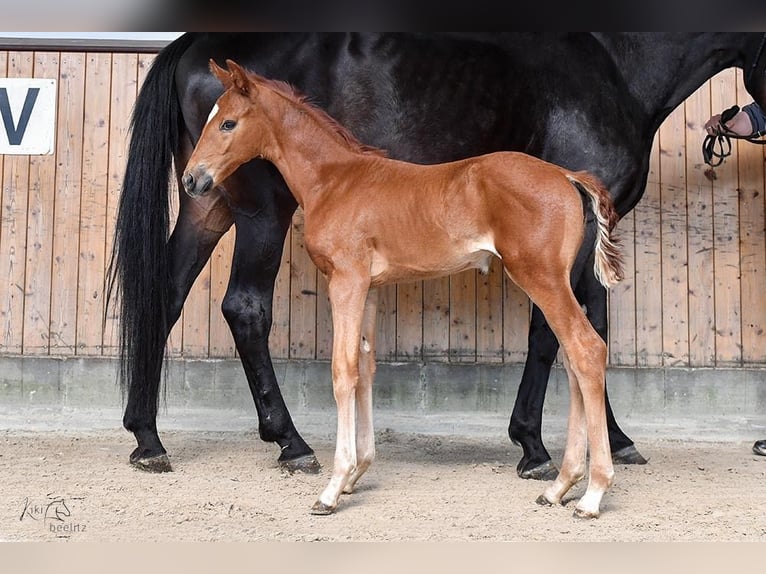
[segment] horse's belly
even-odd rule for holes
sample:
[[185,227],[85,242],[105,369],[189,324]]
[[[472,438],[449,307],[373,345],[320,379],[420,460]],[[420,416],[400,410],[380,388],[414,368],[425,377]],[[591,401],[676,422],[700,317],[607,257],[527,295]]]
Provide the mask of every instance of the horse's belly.
[[488,270],[491,259],[496,252],[492,246],[491,251],[487,249],[474,249],[460,253],[443,254],[439,255],[431,253],[417,253],[415,257],[410,258],[396,257],[389,257],[377,251],[373,254],[370,271],[372,285],[377,286],[392,283],[426,279],[448,276],[469,269],[476,268],[485,274]]

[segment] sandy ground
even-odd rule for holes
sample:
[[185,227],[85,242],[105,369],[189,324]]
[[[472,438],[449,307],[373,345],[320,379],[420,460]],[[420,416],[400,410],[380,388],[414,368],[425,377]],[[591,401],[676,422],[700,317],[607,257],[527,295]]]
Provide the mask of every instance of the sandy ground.
[[[315,541],[415,540],[420,541],[482,540],[511,541],[766,541],[766,458],[752,455],[749,442],[691,442],[654,439],[640,442],[642,453],[651,459],[646,466],[617,466],[615,484],[603,499],[600,519],[584,521],[572,518],[573,501],[584,492],[584,482],[574,488],[567,506],[539,507],[535,502],[543,483],[518,479],[514,470],[521,451],[501,436],[495,439],[396,432],[384,429],[377,431],[378,457],[353,496],[344,496],[335,516],[313,516],[307,511],[329,479],[327,469],[318,475],[286,475],[277,468],[275,447],[261,442],[254,433],[181,431],[163,433],[175,472],[155,475],[138,471],[126,464],[133,438],[122,430],[106,430],[95,433],[0,431],[0,540],[5,541],[243,541],[276,540]],[[325,467],[331,465],[333,447],[332,436],[307,436]],[[562,450],[553,450],[554,461],[560,461]]]

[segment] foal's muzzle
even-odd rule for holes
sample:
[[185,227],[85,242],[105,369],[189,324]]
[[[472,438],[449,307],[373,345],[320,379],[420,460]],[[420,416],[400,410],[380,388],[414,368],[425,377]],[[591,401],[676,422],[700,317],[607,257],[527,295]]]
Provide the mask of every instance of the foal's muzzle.
[[197,176],[192,172],[198,170],[187,170],[183,175],[181,179],[182,185],[189,196],[196,197],[203,195],[211,189],[213,185],[213,177],[204,170],[199,170],[200,172]]

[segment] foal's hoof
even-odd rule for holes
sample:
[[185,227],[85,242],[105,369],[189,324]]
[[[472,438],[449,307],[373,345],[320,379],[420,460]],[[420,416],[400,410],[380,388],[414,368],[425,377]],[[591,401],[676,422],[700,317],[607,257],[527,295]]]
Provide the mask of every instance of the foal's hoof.
[[314,504],[311,509],[311,514],[316,515],[329,515],[333,513],[336,507],[327,505],[323,503],[318,499]]
[[546,498],[542,493],[536,500],[536,502],[538,505],[550,507],[554,504]]
[[638,452],[634,445],[630,445],[612,453],[612,459],[613,463],[622,464],[635,464],[640,465],[647,464],[647,460]]
[[321,471],[321,466],[314,454],[309,454],[294,459],[286,460],[278,460],[280,468],[291,474],[297,472],[301,472],[307,474],[317,474]]
[[587,511],[577,508],[576,507],[573,513],[573,517],[579,519],[595,519],[599,517],[599,512],[593,512]]
[[136,448],[130,456],[130,464],[136,468],[143,471],[155,473],[172,472],[172,468],[167,454],[163,454],[152,456],[145,456],[143,453],[143,449]]
[[542,464],[530,469],[523,469],[520,464],[517,468],[517,473],[519,477],[523,479],[544,480],[554,480],[558,474],[558,468],[549,460]]

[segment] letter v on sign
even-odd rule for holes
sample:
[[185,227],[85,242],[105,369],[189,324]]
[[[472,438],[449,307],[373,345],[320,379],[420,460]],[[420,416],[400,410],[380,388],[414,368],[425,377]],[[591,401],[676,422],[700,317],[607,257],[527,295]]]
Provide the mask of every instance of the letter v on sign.
[[14,125],[14,121],[8,97],[8,89],[0,87],[0,113],[3,123],[10,145],[21,145],[29,120],[40,90],[39,88],[28,88],[19,119],[17,125]]
[[22,78],[0,78],[0,154],[29,155],[41,155],[52,154],[54,149],[56,98],[56,81],[52,79]]

